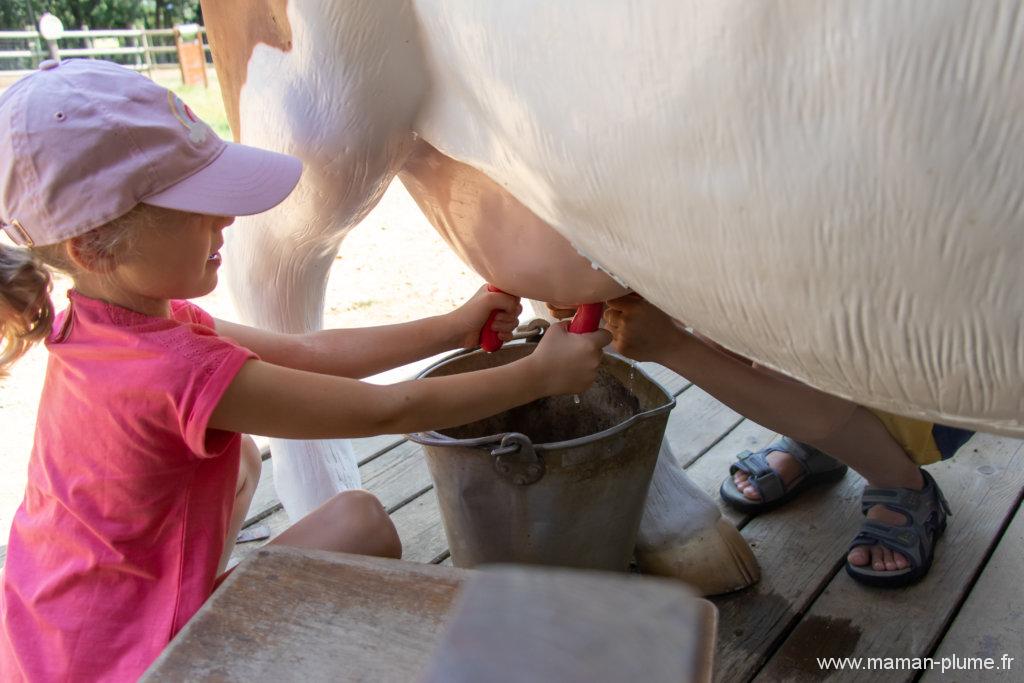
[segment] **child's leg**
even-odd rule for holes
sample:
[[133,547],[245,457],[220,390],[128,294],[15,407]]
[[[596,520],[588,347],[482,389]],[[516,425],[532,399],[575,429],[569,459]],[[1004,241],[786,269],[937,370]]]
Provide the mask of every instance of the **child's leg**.
[[[846,464],[862,475],[870,485],[886,488],[921,488],[924,483],[918,467],[875,415],[863,407],[784,377],[764,368],[753,366],[752,370],[766,378],[764,384],[759,387],[771,401],[758,401],[754,408],[769,405],[771,410],[739,411],[751,419],[799,441],[808,443]],[[794,458],[786,452],[774,452],[767,458],[788,485],[801,471]],[[748,484],[742,491],[753,500],[760,498],[755,489]],[[738,471],[735,478],[737,485],[746,481],[746,474]]]
[[225,543],[217,574],[219,576],[223,573],[234,549],[237,537],[245,518],[257,487],[261,473],[262,461],[259,450],[252,438],[243,434],[241,448],[241,455],[235,499]]
[[[903,488],[920,490],[925,484],[918,466],[889,433],[874,414],[862,407],[857,406],[846,423],[839,426],[828,436],[807,442],[844,463],[865,477],[869,486],[885,488]],[[909,564],[904,556],[880,545],[853,548],[848,555],[849,562],[856,566],[870,566],[874,569],[891,571],[905,569]],[[902,525],[907,521],[904,515],[877,504],[868,510],[866,518],[894,525]],[[782,454],[786,458],[793,460],[790,454]]]
[[394,558],[400,560],[402,549],[398,533],[384,507],[374,495],[364,490],[350,490],[339,493],[283,532],[269,543],[296,547]]
[[[750,363],[702,341],[703,349],[693,347],[688,359],[691,373],[682,373],[731,408],[768,428],[812,445],[851,467],[865,478],[870,486],[921,490],[924,482],[918,467],[872,413],[866,409]],[[908,563],[902,555],[877,546],[854,548],[847,558],[856,566],[869,565],[878,571],[904,569]],[[767,456],[769,464],[788,485],[803,471],[793,456],[776,450]],[[904,516],[881,506],[875,506],[867,513],[868,518],[891,524],[904,524]],[[737,488],[753,501],[760,498],[744,472],[737,472],[734,478]]]

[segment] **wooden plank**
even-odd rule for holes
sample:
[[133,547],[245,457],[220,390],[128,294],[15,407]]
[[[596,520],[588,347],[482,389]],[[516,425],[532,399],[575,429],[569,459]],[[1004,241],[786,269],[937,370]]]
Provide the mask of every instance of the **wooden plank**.
[[685,389],[690,386],[690,382],[673,371],[662,365],[652,362],[641,362],[636,365],[649,375],[652,379],[660,384],[672,395],[676,396]]
[[863,481],[851,472],[836,487],[808,491],[792,504],[751,520],[741,532],[754,549],[762,572],[761,581],[749,589],[713,599],[719,609],[720,621],[718,657],[715,668],[716,680],[727,682],[749,680],[766,660],[778,639],[784,636],[834,575],[851,539],[861,524],[858,501]]
[[286,548],[263,549],[253,560],[240,566],[203,606],[147,672],[145,681],[215,680],[414,681],[424,669],[441,636],[447,613],[466,572],[461,570],[378,558]]
[[392,518],[403,544],[403,559],[411,561],[429,563],[439,558],[449,549],[442,525],[435,491],[431,489],[392,514]]
[[379,435],[377,436],[350,440],[352,446],[360,465],[362,465],[376,457],[378,457],[388,450],[397,446],[406,440],[403,435]]
[[[1019,582],[1024,573],[1024,506],[1018,505],[1016,514],[964,603],[932,658],[953,663],[952,657],[992,659],[992,670],[971,670],[969,679],[985,683],[1021,678],[1024,665],[1024,592]],[[926,672],[923,679],[924,683],[938,683],[949,678],[951,673],[948,669],[943,676],[941,669]],[[959,675],[967,677],[968,673],[960,671]],[[1012,662],[1004,657],[1014,657]]]
[[424,452],[422,446],[410,441],[405,441],[362,467],[361,472],[365,488],[378,497],[387,510],[394,511],[432,486]]
[[[917,585],[898,591],[869,590],[853,581],[843,571],[834,578],[757,677],[764,681],[844,681],[862,679],[864,672],[823,670],[818,666],[817,657],[910,658],[926,656],[932,651],[1008,518],[1016,508],[1024,482],[1024,442],[1004,437],[977,434],[954,459],[928,467],[947,497],[955,515],[938,547],[937,560],[927,577]],[[871,681],[910,681],[920,672],[872,670]],[[782,549],[794,565],[806,561],[802,555]],[[833,555],[838,567],[844,553]]]
[[692,384],[677,397],[677,404],[670,416],[666,428],[665,437],[671,445],[672,450],[681,466],[687,467],[722,437],[742,421],[743,417],[715,399],[709,394]]

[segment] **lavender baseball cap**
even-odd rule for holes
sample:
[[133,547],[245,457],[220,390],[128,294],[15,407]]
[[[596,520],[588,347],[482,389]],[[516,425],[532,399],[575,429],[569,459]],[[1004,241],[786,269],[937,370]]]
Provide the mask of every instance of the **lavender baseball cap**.
[[198,213],[228,216],[249,215],[262,212],[283,201],[297,184],[303,167],[296,157],[223,141],[174,94],[128,68],[98,60],[47,61],[34,73],[16,82],[0,98],[0,164],[0,225],[17,244],[38,246],[60,242],[88,231],[128,212],[139,203]]

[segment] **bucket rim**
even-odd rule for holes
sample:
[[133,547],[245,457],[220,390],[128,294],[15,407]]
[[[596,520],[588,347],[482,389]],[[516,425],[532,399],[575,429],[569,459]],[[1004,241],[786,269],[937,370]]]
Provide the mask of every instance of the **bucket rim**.
[[[530,443],[535,451],[552,451],[573,448],[613,436],[639,422],[672,410],[676,405],[676,399],[666,388],[637,363],[619,354],[609,351],[602,352],[631,366],[632,370],[659,388],[668,400],[665,404],[634,415],[605,430],[573,439],[537,444]],[[513,434],[524,436],[516,432],[502,432],[472,439],[456,439],[432,430],[421,432],[411,433],[406,436],[415,443],[426,446],[449,447],[453,446],[468,447],[480,447],[492,445],[499,446],[508,435]],[[487,353],[480,349],[459,350],[439,360],[416,375],[416,379],[423,379],[436,369],[465,356]],[[536,342],[524,341],[513,346],[528,345],[536,346]],[[514,345],[508,343],[506,347]]]

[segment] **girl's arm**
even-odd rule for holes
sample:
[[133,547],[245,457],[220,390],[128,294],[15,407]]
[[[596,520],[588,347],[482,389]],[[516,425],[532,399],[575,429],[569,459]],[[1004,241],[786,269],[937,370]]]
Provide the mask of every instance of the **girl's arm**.
[[450,313],[405,323],[376,327],[326,330],[303,334],[286,334],[267,331],[221,320],[216,321],[216,332],[251,350],[268,363],[293,369],[344,377],[363,378],[455,348],[470,348],[477,344],[480,331],[493,309],[501,309],[492,326],[502,340],[510,339],[521,308],[517,298],[503,293],[489,292],[482,288],[469,301]]
[[209,421],[209,428],[282,438],[340,438],[441,429],[475,421],[547,395],[581,393],[594,381],[603,348],[611,338],[606,330],[584,335],[570,334],[561,326],[551,326],[535,352],[522,360],[491,369],[446,377],[422,379],[385,386],[371,385],[354,380],[286,368],[262,361],[248,361],[229,386]]

